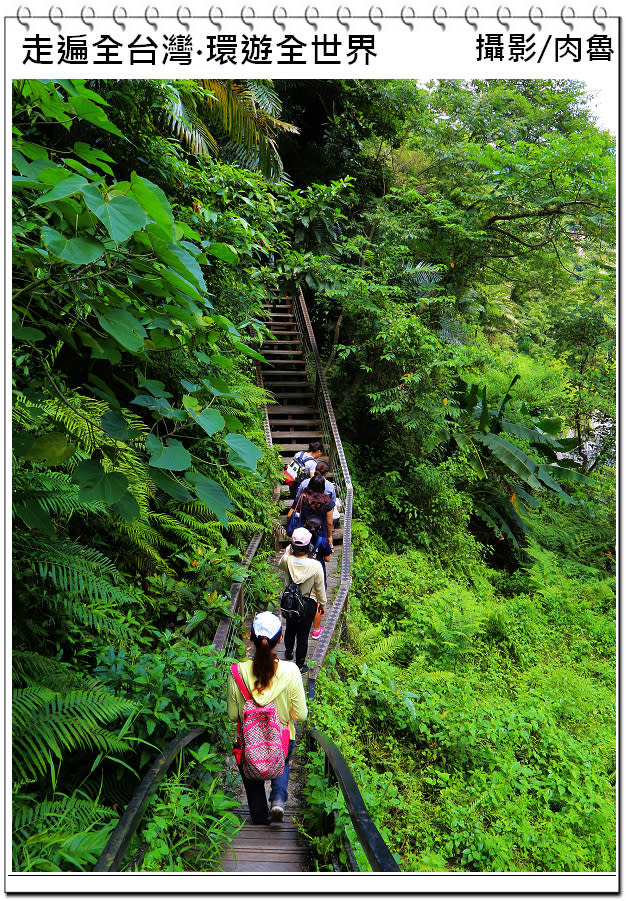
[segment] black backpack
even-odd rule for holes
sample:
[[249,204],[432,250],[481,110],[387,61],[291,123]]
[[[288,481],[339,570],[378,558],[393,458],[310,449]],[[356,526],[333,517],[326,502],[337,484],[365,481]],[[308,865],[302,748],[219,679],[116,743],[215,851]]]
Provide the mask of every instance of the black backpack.
[[280,602],[281,613],[285,618],[287,622],[300,622],[304,615],[306,609],[306,605],[299,585],[291,581],[283,592]]

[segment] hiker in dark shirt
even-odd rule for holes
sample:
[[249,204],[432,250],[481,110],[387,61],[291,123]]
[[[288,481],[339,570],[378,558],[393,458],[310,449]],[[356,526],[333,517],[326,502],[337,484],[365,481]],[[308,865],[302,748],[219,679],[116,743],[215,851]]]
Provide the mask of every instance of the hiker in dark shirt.
[[[313,517],[308,519],[304,527],[309,530],[312,536],[309,555],[320,562],[322,566],[324,579],[324,586],[327,587],[326,562],[330,562],[331,556],[333,550],[327,538],[321,534],[322,521],[318,518]],[[321,619],[325,612],[324,607],[318,603],[316,612],[313,621],[313,629],[310,637],[316,640],[320,638],[324,628],[321,624]]]
[[300,512],[303,523],[312,516],[321,520],[321,534],[328,539],[331,549],[333,544],[332,536],[333,532],[333,516],[334,504],[325,492],[325,478],[317,472],[309,481],[307,486],[296,503],[292,506],[287,515],[289,519],[296,509]]

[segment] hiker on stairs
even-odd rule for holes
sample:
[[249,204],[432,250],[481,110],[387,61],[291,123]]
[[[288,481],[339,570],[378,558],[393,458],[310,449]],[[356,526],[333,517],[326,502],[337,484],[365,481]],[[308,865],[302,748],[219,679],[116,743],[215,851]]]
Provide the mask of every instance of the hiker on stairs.
[[326,480],[322,474],[317,472],[310,480],[298,499],[287,513],[288,522],[296,511],[300,514],[303,524],[310,517],[319,517],[322,523],[321,534],[327,538],[332,549],[333,543],[333,519],[334,503],[325,491]]
[[294,529],[291,545],[286,550],[278,566],[287,573],[290,580],[299,586],[306,605],[305,615],[298,621],[291,620],[287,622],[285,633],[285,660],[292,660],[295,645],[295,663],[303,674],[309,671],[305,661],[308,648],[309,631],[318,608],[324,609],[327,602],[322,566],[320,562],[309,557],[312,535],[305,527]]
[[[238,662],[238,672],[245,688],[255,703],[264,708],[273,702],[281,724],[289,730],[288,749],[284,769],[277,777],[271,779],[269,822],[282,822],[288,794],[289,765],[295,742],[295,722],[305,720],[308,712],[301,674],[293,663],[280,660],[273,650],[282,638],[281,619],[267,610],[255,615],[250,636],[255,648],[254,658]],[[253,825],[264,825],[268,824],[268,804],[264,780],[247,778],[243,770],[243,759],[239,764]],[[235,680],[233,673],[229,672],[227,690],[227,711],[230,721],[243,720],[244,697]]]
[[[307,530],[310,531],[312,536],[309,555],[314,559],[320,561],[323,571],[325,588],[327,588],[326,562],[330,562],[333,550],[328,541],[328,539],[321,534],[322,530],[322,524],[320,518],[309,518],[304,525]],[[313,622],[313,630],[310,636],[315,640],[319,640],[325,628],[320,623],[325,612],[324,608],[318,603]]]
[[[324,493],[328,494],[334,507],[336,503],[336,490],[335,485],[326,478],[329,468],[328,463],[318,459],[315,470],[315,474],[321,474],[324,478]],[[308,486],[310,482],[310,476],[301,482],[296,492],[295,499],[297,501],[302,493]]]
[[301,475],[289,484],[290,498],[295,499],[297,490],[303,480],[311,478],[315,473],[316,462],[322,455],[324,451],[323,444],[320,440],[314,440],[309,443],[308,451],[301,451],[296,453],[290,465],[298,464],[304,471]]

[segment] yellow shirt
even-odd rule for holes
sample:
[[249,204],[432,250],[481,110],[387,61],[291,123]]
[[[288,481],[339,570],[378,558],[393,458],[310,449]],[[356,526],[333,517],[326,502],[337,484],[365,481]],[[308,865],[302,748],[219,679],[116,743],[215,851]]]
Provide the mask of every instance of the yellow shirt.
[[[238,663],[240,673],[244,683],[257,703],[264,706],[273,701],[281,723],[289,726],[290,738],[295,739],[295,721],[304,721],[308,713],[301,673],[294,662],[279,660],[276,673],[269,686],[261,691],[253,690],[255,678],[252,671],[252,659],[247,659]],[[227,712],[230,720],[235,721],[241,717],[244,703],[244,698],[232,675],[229,670],[227,690]]]

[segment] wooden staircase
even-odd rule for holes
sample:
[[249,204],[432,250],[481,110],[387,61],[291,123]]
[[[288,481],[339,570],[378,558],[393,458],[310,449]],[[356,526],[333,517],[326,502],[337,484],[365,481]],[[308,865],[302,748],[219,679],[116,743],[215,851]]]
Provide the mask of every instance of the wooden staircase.
[[[263,343],[262,352],[268,363],[262,369],[263,384],[274,396],[277,402],[267,406],[272,442],[279,447],[282,460],[286,465],[297,451],[307,449],[310,441],[323,438],[313,389],[308,378],[291,299],[282,299],[266,309],[273,338]],[[223,871],[232,873],[257,872],[306,872],[308,868],[308,846],[306,840],[298,831],[299,801],[296,784],[301,777],[298,757],[302,728],[298,723],[295,753],[291,762],[289,797],[284,823],[265,826],[254,826],[249,821],[244,789],[240,787],[242,805],[238,812],[245,823],[233,840],[232,848],[223,856]],[[326,564],[327,578],[328,614],[340,579],[337,563],[343,534],[342,530],[335,530],[332,537],[336,548],[330,563]],[[285,527],[291,502],[288,487],[284,484],[281,488],[282,513],[281,522]],[[284,535],[280,542],[281,548],[273,561],[276,567],[290,538]],[[275,651],[280,658],[284,658],[284,645],[281,641]],[[246,639],[249,657],[254,653],[252,643]],[[309,658],[316,642],[309,639]],[[245,634],[249,635],[251,619],[246,624]],[[326,477],[332,481],[332,472]]]
[[[311,440],[322,439],[321,424],[313,390],[308,378],[291,299],[285,298],[278,301],[266,309],[273,338],[266,340],[261,350],[268,363],[262,370],[264,387],[273,393],[277,403],[268,405],[267,410],[273,444],[280,447],[280,453],[285,466],[298,451],[306,450]],[[287,514],[291,504],[288,488],[284,485],[280,490],[284,509],[281,518],[282,525],[286,526]],[[342,530],[335,530],[333,538],[335,545],[341,545]],[[319,459],[329,462],[326,453]],[[332,482],[332,472],[326,476]]]
[[285,463],[289,462],[296,452],[307,447],[310,441],[320,437],[320,424],[312,390],[307,377],[304,358],[291,302],[286,300],[276,303],[268,312],[273,339],[268,339],[263,346],[262,352],[268,363],[263,369],[264,386],[273,393],[277,403],[267,407],[273,442],[281,446],[281,455]]

